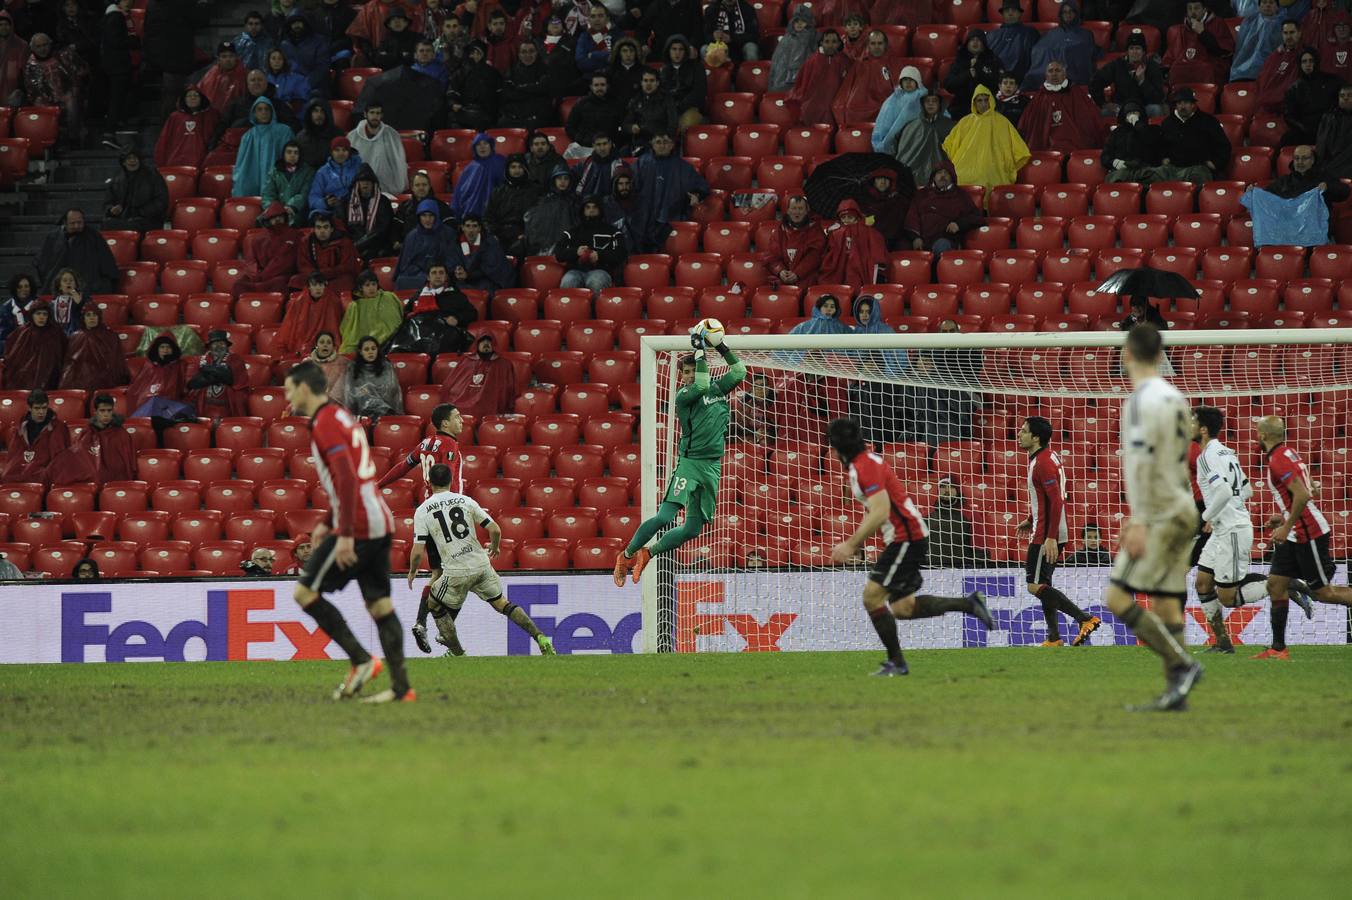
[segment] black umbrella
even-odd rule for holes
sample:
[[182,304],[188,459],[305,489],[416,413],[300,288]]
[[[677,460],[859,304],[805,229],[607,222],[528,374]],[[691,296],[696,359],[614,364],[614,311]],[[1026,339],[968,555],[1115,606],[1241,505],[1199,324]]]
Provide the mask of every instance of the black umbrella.
[[443,112],[444,92],[436,80],[408,66],[399,66],[367,79],[354,105],[353,112],[359,121],[369,103],[379,101],[383,108],[383,122],[398,130],[422,130],[430,132],[434,130]]
[[866,190],[878,170],[885,170],[893,180],[894,187],[903,198],[908,200],[915,192],[914,176],[908,167],[893,157],[878,153],[855,152],[843,154],[818,166],[807,179],[803,188],[811,210],[820,217],[834,220],[839,203],[848,197],[862,203],[866,198]]
[[1132,269],[1121,269],[1111,275],[1094,290],[1099,293],[1104,293],[1154,298],[1198,298],[1199,294],[1195,287],[1183,276],[1177,273],[1144,266]]

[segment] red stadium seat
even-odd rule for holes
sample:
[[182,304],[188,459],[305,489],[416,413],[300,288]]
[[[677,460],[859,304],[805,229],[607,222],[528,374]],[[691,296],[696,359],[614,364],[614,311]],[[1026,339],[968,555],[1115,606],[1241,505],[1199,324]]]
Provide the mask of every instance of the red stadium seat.
[[1092,195],[1093,212],[1097,216],[1121,216],[1138,214],[1141,209],[1142,186],[1136,183],[1122,182],[1113,184],[1105,183],[1095,188]]
[[[132,514],[144,512],[148,507],[149,486],[146,482],[136,481],[107,482],[100,491],[98,501],[99,509],[124,514]],[[13,508],[6,505],[14,502],[13,495],[24,490],[24,485],[7,485],[0,494],[0,511],[7,511],[13,513]]]
[[220,200],[224,200],[232,195],[233,183],[233,165],[212,165],[204,168],[198,180],[198,190],[202,195]]
[[1221,217],[1214,213],[1179,215],[1171,229],[1172,238],[1175,246],[1202,249],[1219,246],[1223,235]]
[[1336,286],[1334,280],[1321,278],[1311,278],[1292,281],[1287,284],[1283,293],[1285,311],[1296,313],[1322,313],[1331,311],[1334,301]]
[[1201,257],[1202,278],[1231,282],[1241,278],[1247,278],[1250,273],[1252,250],[1246,247],[1217,247],[1204,250]]
[[321,509],[285,510],[280,517],[282,531],[290,537],[295,538],[301,535],[308,535],[313,533],[316,527],[328,518],[328,511]]
[[537,353],[532,370],[538,380],[545,383],[561,385],[582,382],[585,368],[586,355],[573,349]]
[[1093,255],[1095,278],[1102,280],[1120,269],[1140,267],[1144,262],[1146,251],[1139,248],[1102,249]]
[[533,479],[550,477],[552,453],[548,447],[527,445],[509,448],[502,453],[500,459],[502,471],[505,477],[520,479],[524,482]]
[[860,152],[865,153],[872,152],[872,125],[868,123],[853,123],[840,127],[834,136],[835,152],[840,153]]
[[163,443],[166,448],[188,451],[204,449],[212,446],[211,424],[206,420],[200,420],[177,422],[163,431]]
[[1248,147],[1236,148],[1232,157],[1228,176],[1231,180],[1249,183],[1266,182],[1272,178],[1274,152],[1271,147],[1252,146]]
[[608,353],[598,353],[593,356],[587,368],[589,378],[593,381],[598,381],[604,384],[614,385],[637,381],[638,369],[637,355],[629,351],[613,351]]
[[11,120],[14,137],[28,140],[30,153],[34,156],[43,155],[57,143],[60,129],[60,108],[51,106],[26,106],[18,109]]
[[[165,450],[142,450],[137,453],[137,478],[151,484],[157,484],[162,481],[173,481],[180,478],[182,460],[184,455],[183,451],[171,449]],[[228,478],[229,468],[227,463],[226,472]]]
[[280,293],[243,293],[234,305],[234,318],[237,323],[259,326],[278,325],[282,320],[285,301]]
[[757,105],[757,121],[767,124],[777,124],[785,128],[801,124],[798,105],[787,102],[787,94],[781,93],[767,93],[760,98]]
[[556,510],[548,514],[545,519],[545,534],[551,538],[561,538],[572,543],[582,539],[596,538],[598,531],[597,510],[585,506]]
[[234,472],[239,478],[260,483],[266,481],[284,478],[287,470],[287,451],[280,448],[268,448],[256,446],[251,449],[241,450],[234,464]]
[[1067,219],[1088,214],[1088,209],[1090,189],[1088,185],[1071,183],[1054,183],[1045,185],[1039,195],[1039,206],[1043,216],[1055,216]]
[[1034,216],[1036,211],[1038,187],[1030,184],[1011,184],[994,187],[990,192],[989,215],[1016,219]]
[[239,575],[240,565],[248,552],[244,543],[239,541],[214,540],[203,543],[195,547],[192,552],[193,565],[216,575]]
[[478,426],[476,443],[482,446],[505,448],[525,444],[527,435],[525,416],[516,415],[500,415],[496,416],[485,416]]
[[961,304],[963,313],[987,318],[991,316],[1009,314],[1011,307],[1011,299],[1009,285],[989,284],[973,284],[961,293]]
[[692,127],[686,131],[684,138],[684,155],[704,160],[728,154],[731,129],[730,125],[714,124],[705,124]]
[[1279,282],[1271,279],[1247,279],[1238,279],[1232,283],[1229,294],[1230,311],[1234,313],[1247,313],[1254,315],[1276,312],[1281,294],[1281,286]]
[[528,570],[566,570],[569,564],[569,544],[566,540],[545,538],[521,542],[517,550],[517,568]]
[[[744,123],[737,126],[732,135],[731,155],[750,157],[754,162],[766,157],[773,157],[778,151],[780,140],[781,127],[777,124],[759,123]],[[729,155],[726,149],[723,153],[710,155]]]
[[1040,318],[1062,315],[1065,311],[1065,299],[1063,286],[1050,283],[1032,283],[1024,285],[1015,295],[1015,311],[1019,314],[1032,315]]
[[530,439],[533,444],[549,447],[556,447],[574,445],[579,442],[581,427],[580,417],[572,414],[560,413],[537,417],[529,429]]
[[1217,213],[1225,216],[1248,215],[1241,205],[1240,200],[1246,188],[1245,183],[1234,181],[1213,181],[1203,185],[1197,194],[1198,211],[1202,213]]
[[[141,241],[140,252],[140,259],[163,263],[187,259],[189,234],[186,230],[171,229],[169,230],[155,230],[147,232]],[[214,225],[214,210],[212,210],[212,222]]]
[[11,537],[15,542],[26,543],[33,547],[61,543],[63,536],[63,527],[61,521],[56,519],[25,517],[16,519],[11,524]]
[[1232,82],[1224,85],[1220,95],[1220,112],[1224,114],[1236,114],[1244,116],[1251,116],[1256,109],[1257,97],[1254,82]]
[[61,579],[70,578],[77,562],[84,557],[86,549],[82,542],[68,542],[51,543],[36,550],[30,555],[29,566],[33,571],[45,573],[51,577]]
[[271,510],[278,514],[305,509],[310,487],[305,481],[294,479],[275,479],[263,483],[259,488],[257,494],[257,504],[260,509]]
[[398,415],[394,416],[382,416],[376,426],[371,442],[372,446],[389,448],[395,455],[402,455],[411,451],[422,438],[423,422],[416,416]]
[[235,513],[224,521],[223,527],[224,539],[241,542],[252,548],[259,543],[273,541],[275,537],[275,513],[267,510],[250,510],[252,511]]
[[238,478],[233,478],[228,480],[215,482],[207,486],[203,494],[203,504],[206,508],[227,514],[252,510],[255,505],[255,493],[256,487],[254,482]]
[[194,511],[181,512],[174,515],[170,528],[171,539],[189,541],[196,544],[206,541],[219,539],[224,516],[221,511],[214,510]]
[[232,197],[220,203],[220,225],[222,229],[232,229],[236,231],[236,239],[241,234],[257,227],[257,221],[262,211],[261,197]]
[[229,293],[198,293],[190,295],[183,307],[183,319],[186,324],[203,326],[209,328],[224,327],[232,321],[232,302]]
[[146,294],[153,293],[157,288],[160,264],[152,261],[138,261],[120,267],[119,285],[117,289],[118,293],[130,296],[140,296]]
[[352,67],[340,72],[337,81],[337,92],[340,99],[352,101],[356,101],[367,80],[382,73],[380,68],[364,68]]
[[1309,261],[1310,274],[1314,277],[1323,278],[1344,279],[1352,277],[1352,246],[1342,245],[1326,245],[1312,249]]
[[758,162],[755,170],[757,183],[760,188],[782,192],[795,192],[801,190],[804,177],[804,161],[801,157],[789,156],[766,156]]
[[492,302],[492,314],[494,319],[504,320],[516,322],[539,319],[539,292],[532,289],[512,289],[495,292]]
[[1259,249],[1255,259],[1255,273],[1258,278],[1276,279],[1280,281],[1296,280],[1303,276],[1305,268],[1305,251],[1302,247],[1269,245]]
[[577,485],[574,479],[566,477],[535,478],[525,487],[524,502],[525,506],[543,509],[546,514],[561,508],[572,507],[576,501]]
[[1110,248],[1116,245],[1117,237],[1117,217],[1108,215],[1078,216],[1070,222],[1066,233],[1068,247],[1092,250]]
[[1065,154],[1057,150],[1032,151],[1029,162],[1019,171],[1018,180],[1019,184],[1046,185],[1061,184]]
[[632,443],[635,419],[632,414],[625,412],[617,412],[590,416],[584,419],[583,440],[586,444],[608,450]]
[[1095,149],[1077,151],[1069,155],[1066,162],[1066,180],[1070,183],[1087,185],[1091,189],[1103,183],[1106,175],[1100,159],[1101,151]]
[[730,92],[713,94],[709,102],[709,115],[714,123],[733,126],[757,120],[755,115],[757,102],[756,95],[751,93]]
[[1169,217],[1161,214],[1125,215],[1119,225],[1119,239],[1122,247],[1127,248],[1153,249],[1167,245],[1169,234]]
[[572,567],[576,570],[608,570],[612,567],[615,556],[625,547],[625,540],[618,537],[595,537],[580,539],[573,545],[572,558]]
[[624,281],[627,286],[638,288],[662,288],[669,285],[672,262],[672,257],[666,254],[634,254],[627,259],[623,273]]
[[151,505],[153,509],[174,513],[197,511],[201,506],[201,482],[190,481],[163,482],[150,492]]
[[540,256],[533,256],[526,259],[521,270],[522,275],[521,279],[522,287],[546,290],[557,288],[566,270],[565,266],[550,257]]
[[266,442],[268,447],[277,447],[289,451],[299,450],[309,453],[311,440],[307,423],[305,419],[296,418],[275,421],[266,427]]
[[1016,232],[1016,244],[1020,249],[1049,251],[1058,251],[1062,248],[1065,238],[1067,224],[1066,220],[1055,215],[1045,215],[1036,218],[1030,217],[1019,220]]
[[168,191],[168,199],[171,206],[181,199],[189,197],[195,192],[198,175],[197,167],[179,166],[158,167],[158,172],[164,180]]
[[978,250],[950,250],[940,255],[936,269],[936,277],[939,282],[963,286],[981,282],[985,274],[985,252]]
[[826,124],[806,125],[798,125],[781,129],[781,134],[785,153],[806,158],[825,156],[831,152],[832,126]]
[[260,447],[263,443],[264,422],[261,418],[246,416],[242,417],[224,417],[219,421],[215,435],[215,447],[239,451],[251,448]]
[[548,290],[543,302],[542,314],[545,319],[552,319],[566,323],[592,319],[592,298],[589,290],[585,288],[560,289]]
[[509,510],[494,518],[502,531],[504,538],[519,542],[533,540],[543,537],[544,531],[544,511],[538,508],[524,507]]
[[[171,227],[190,237],[202,231],[216,228],[220,199],[213,197],[188,197],[176,201],[172,204],[171,219]],[[194,257],[205,258],[198,255],[194,249]],[[238,233],[234,238],[238,241]]]
[[181,304],[178,295],[143,293],[133,301],[130,308],[131,318],[136,324],[160,327],[170,326],[178,324],[180,318]]
[[911,310],[916,315],[926,316],[934,320],[951,317],[957,314],[958,300],[958,290],[950,285],[935,285],[917,289],[911,294],[910,301]]
[[1091,276],[1091,260],[1087,250],[1072,249],[1055,252],[1049,252],[1041,258],[1040,269],[1043,278],[1048,281],[1070,284],[1079,281],[1087,281]]
[[1200,251],[1183,247],[1162,247],[1150,253],[1149,264],[1153,268],[1175,272],[1189,279],[1196,279],[1198,270]]
[[560,477],[573,478],[578,480],[601,477],[606,466],[604,449],[597,446],[562,447],[554,453],[553,462],[554,468]]

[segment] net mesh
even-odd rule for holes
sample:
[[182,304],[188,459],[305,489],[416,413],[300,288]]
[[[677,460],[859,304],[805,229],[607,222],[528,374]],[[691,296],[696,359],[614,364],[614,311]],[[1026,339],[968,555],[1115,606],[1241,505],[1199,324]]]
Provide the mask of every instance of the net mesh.
[[[899,335],[895,349],[739,350],[750,372],[732,399],[732,418],[714,521],[689,543],[656,561],[658,648],[680,652],[876,648],[877,637],[859,607],[867,565],[834,566],[829,551],[861,522],[863,508],[849,496],[842,467],[825,445],[825,425],[836,416],[854,416],[920,506],[932,531],[924,592],[946,596],[984,589],[997,624],[990,632],[969,617],[954,615],[902,624],[903,645],[934,648],[1039,643],[1047,637],[1041,606],[1025,589],[1026,540],[1014,528],[1028,514],[1027,459],[1014,437],[1026,416],[1045,415],[1055,427],[1052,447],[1063,460],[1070,536],[1053,582],[1068,598],[1107,622],[1090,643],[1134,643],[1127,629],[1108,614],[1101,601],[1126,508],[1118,457],[1119,413],[1130,387],[1120,370],[1116,346],[916,349]],[[1272,414],[1286,419],[1289,440],[1311,468],[1316,501],[1331,522],[1338,583],[1345,585],[1352,475],[1347,439],[1352,419],[1352,346],[1339,343],[1218,346],[1170,344],[1166,372],[1192,403],[1213,405],[1226,412],[1224,443],[1236,450],[1256,493],[1247,506],[1255,525],[1252,570],[1263,573],[1271,548],[1263,525],[1275,511],[1254,429],[1255,418]],[[645,481],[645,489],[663,491],[675,460],[677,422],[673,411],[680,351],[657,353],[657,391],[656,478]],[[1288,629],[1289,643],[1341,643],[1349,640],[1348,610],[1318,603],[1311,621],[1293,611]],[[1237,644],[1267,644],[1270,632],[1266,600],[1228,612],[1228,629]],[[1189,579],[1188,641],[1197,645],[1212,640]],[[868,561],[882,549],[877,536],[867,546]],[[711,372],[716,378],[724,363],[711,353]],[[1061,636],[1076,634],[1063,617]]]

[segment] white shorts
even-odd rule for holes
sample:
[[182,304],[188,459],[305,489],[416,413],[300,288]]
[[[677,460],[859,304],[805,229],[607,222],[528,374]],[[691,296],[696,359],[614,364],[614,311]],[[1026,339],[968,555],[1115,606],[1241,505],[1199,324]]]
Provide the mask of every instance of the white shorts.
[[467,573],[445,573],[433,583],[429,598],[438,605],[457,610],[462,607],[469,593],[472,592],[485,601],[492,601],[504,596],[503,586],[498,573],[489,565],[479,570]]
[[1198,561],[1198,569],[1211,573],[1217,586],[1231,587],[1237,584],[1248,574],[1254,538],[1253,528],[1249,526],[1235,529],[1223,534],[1213,533],[1203,548]]
[[[1190,564],[1191,551],[1198,525],[1198,515],[1194,507],[1190,504],[1172,518],[1150,524],[1147,534],[1145,551],[1141,557],[1133,559],[1123,549],[1118,552],[1110,578],[1111,583],[1131,593],[1141,593],[1156,597],[1168,597],[1186,601],[1187,590],[1186,577]],[[1207,546],[1216,541],[1214,536]]]

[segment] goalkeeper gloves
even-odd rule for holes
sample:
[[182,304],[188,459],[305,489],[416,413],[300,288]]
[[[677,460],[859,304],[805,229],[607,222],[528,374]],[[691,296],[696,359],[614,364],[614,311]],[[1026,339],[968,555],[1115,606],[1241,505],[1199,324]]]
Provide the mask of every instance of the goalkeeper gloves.
[[698,351],[705,350],[706,346],[704,335],[702,332],[697,331],[690,333],[690,340],[692,348]]

